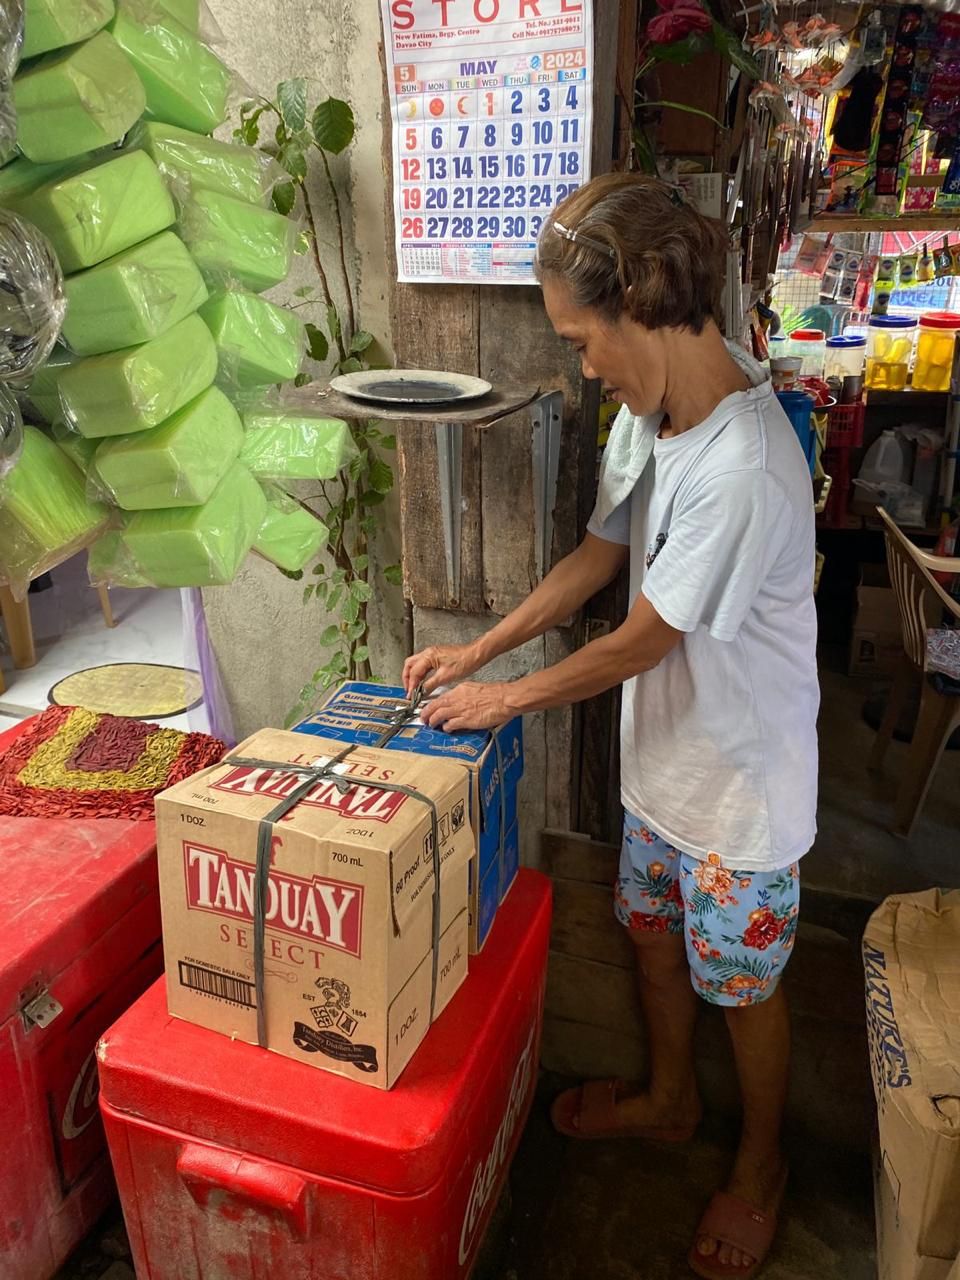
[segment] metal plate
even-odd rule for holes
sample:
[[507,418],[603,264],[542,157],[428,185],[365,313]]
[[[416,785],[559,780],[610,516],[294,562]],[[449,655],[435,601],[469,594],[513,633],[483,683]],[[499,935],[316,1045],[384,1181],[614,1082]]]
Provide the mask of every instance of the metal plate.
[[368,370],[332,378],[330,385],[335,391],[360,400],[384,403],[417,405],[444,404],[478,399],[493,390],[491,384],[483,379],[460,374],[428,370]]

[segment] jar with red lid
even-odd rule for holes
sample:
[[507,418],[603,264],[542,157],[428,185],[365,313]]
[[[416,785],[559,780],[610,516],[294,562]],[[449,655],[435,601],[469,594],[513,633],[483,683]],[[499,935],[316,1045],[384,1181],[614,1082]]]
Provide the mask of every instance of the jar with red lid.
[[914,389],[941,392],[949,391],[956,337],[960,327],[960,313],[946,312],[925,312],[920,317],[914,370],[912,384]]
[[800,372],[802,377],[814,377],[820,379],[824,378],[826,354],[826,337],[824,331],[819,329],[799,329],[790,334],[790,347],[788,355],[802,358],[803,364]]

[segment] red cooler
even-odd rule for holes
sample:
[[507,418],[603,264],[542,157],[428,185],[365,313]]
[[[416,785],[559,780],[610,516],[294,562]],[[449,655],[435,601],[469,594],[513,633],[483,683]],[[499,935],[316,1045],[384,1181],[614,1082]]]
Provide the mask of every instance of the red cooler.
[[[97,1083],[94,1049],[99,1035],[162,971],[154,822],[83,818],[47,819],[0,817],[0,1163],[0,1275],[5,1280],[47,1280],[103,1213],[114,1195],[114,1185],[96,1101]],[[0,754],[10,745],[26,724],[0,735]]]
[[163,984],[158,983],[106,1033],[98,1050],[102,1110],[139,1280],[460,1280],[468,1275],[520,1138],[536,1083],[550,921],[550,885],[543,875],[523,869],[502,908],[482,955],[471,958],[470,977],[439,1019],[394,1088],[385,1093],[168,1017]]

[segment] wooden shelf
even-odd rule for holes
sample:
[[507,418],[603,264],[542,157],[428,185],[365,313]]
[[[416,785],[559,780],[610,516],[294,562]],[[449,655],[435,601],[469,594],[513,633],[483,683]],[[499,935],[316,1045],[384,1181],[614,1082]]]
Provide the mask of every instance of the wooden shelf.
[[865,389],[864,400],[867,410],[872,405],[876,407],[903,407],[911,403],[919,408],[936,406],[944,402],[949,395],[950,391],[933,391],[908,387],[899,391],[876,389]]
[[928,232],[960,230],[960,210],[952,213],[927,213],[904,215],[893,217],[871,217],[830,213],[818,215],[806,223],[803,229],[812,232],[823,231],[856,233],[867,232]]

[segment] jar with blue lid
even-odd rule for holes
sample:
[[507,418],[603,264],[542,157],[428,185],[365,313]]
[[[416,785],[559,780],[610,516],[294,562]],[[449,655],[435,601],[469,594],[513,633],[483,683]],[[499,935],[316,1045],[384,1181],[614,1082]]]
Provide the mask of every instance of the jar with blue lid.
[[865,337],[850,335],[827,338],[826,343],[825,378],[835,377],[841,380],[848,376],[856,377],[862,373],[866,356],[867,341]]

